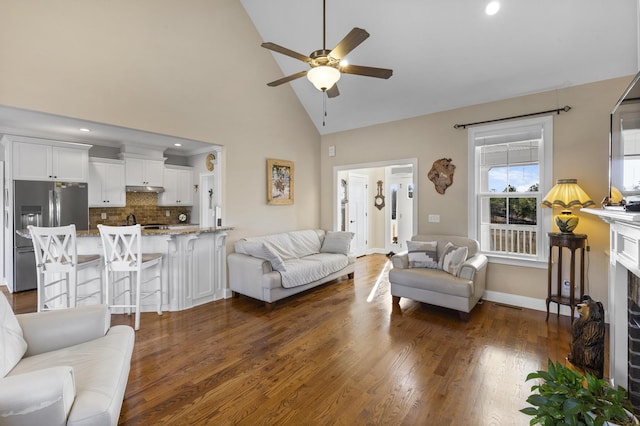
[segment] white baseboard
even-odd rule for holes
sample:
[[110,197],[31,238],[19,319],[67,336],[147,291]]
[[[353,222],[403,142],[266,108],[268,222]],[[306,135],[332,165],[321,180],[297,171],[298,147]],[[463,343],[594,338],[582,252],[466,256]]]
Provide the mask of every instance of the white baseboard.
[[[546,304],[545,300],[523,296],[486,290],[483,299],[489,301],[514,306],[546,312]],[[565,305],[560,305],[560,314],[564,316],[569,316],[571,315],[569,307]],[[557,311],[557,306],[555,303],[551,303],[550,308],[550,314],[556,315]],[[605,322],[609,323],[608,311],[605,311]],[[575,315],[578,316],[576,309]]]

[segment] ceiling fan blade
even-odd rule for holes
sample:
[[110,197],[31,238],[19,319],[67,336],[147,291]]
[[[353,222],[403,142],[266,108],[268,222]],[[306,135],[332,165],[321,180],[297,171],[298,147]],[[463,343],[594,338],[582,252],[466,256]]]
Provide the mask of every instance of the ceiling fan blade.
[[330,53],[329,55],[335,59],[339,60],[346,56],[350,52],[354,49],[371,35],[365,30],[357,27],[351,30],[338,44]]
[[328,98],[333,98],[339,96],[340,93],[339,92],[338,87],[336,82],[331,88],[326,91]]
[[307,74],[307,71],[305,70],[282,78],[271,82],[266,84],[271,87],[275,87],[288,82],[304,76]]
[[389,69],[371,67],[354,65],[349,64],[343,67],[340,67],[340,71],[347,74],[353,74],[372,77],[387,79],[391,77],[393,73],[393,70]]
[[280,53],[299,60],[308,63],[312,60],[307,56],[291,50],[271,42],[265,42],[260,45],[267,49]]

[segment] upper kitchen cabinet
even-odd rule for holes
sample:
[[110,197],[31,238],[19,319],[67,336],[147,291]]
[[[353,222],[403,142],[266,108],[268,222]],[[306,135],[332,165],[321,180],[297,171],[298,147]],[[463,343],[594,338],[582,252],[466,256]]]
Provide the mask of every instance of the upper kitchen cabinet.
[[193,205],[194,199],[193,176],[193,170],[191,167],[177,166],[165,166],[164,171],[164,177],[163,184],[165,191],[159,195],[158,204],[162,206],[189,206]]
[[119,160],[96,158],[91,158],[89,162],[89,180],[88,197],[89,207],[124,207],[126,204],[125,179],[125,166],[124,161]]
[[12,141],[12,179],[18,180],[88,182],[88,151],[91,145],[61,142],[32,138],[16,137]]
[[125,181],[127,186],[155,186],[159,187],[163,185],[164,160],[160,160],[139,158],[124,156],[126,175]]

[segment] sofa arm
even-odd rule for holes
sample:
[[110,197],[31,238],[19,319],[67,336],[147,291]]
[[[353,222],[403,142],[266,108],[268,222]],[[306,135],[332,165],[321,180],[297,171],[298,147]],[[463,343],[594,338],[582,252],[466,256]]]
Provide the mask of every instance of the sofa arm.
[[394,268],[405,269],[409,268],[408,257],[408,252],[404,252],[393,255],[391,259]]
[[24,338],[28,346],[25,357],[47,352],[82,343],[104,336],[110,326],[110,314],[107,305],[89,305],[75,308],[56,310],[38,313],[21,314],[16,316],[22,329]]
[[478,272],[486,267],[488,260],[486,256],[481,254],[478,254],[466,260],[461,266],[458,272],[457,277],[473,281],[475,277]]
[[0,424],[5,425],[65,425],[76,394],[73,368],[69,366],[59,366],[6,377],[0,379]]
[[239,253],[232,253],[228,255],[229,287],[232,291],[252,297],[260,300],[264,300],[263,289],[263,277],[273,271],[270,261]]

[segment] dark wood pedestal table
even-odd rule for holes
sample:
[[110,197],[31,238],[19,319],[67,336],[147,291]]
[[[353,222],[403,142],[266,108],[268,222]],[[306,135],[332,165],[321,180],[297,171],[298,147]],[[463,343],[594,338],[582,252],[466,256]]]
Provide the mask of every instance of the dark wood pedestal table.
[[[584,261],[585,249],[587,245],[587,234],[561,233],[548,233],[549,241],[548,280],[548,296],[546,300],[546,306],[547,312],[546,321],[548,321],[549,315],[549,308],[551,302],[558,304],[558,316],[559,318],[560,305],[565,305],[570,307],[571,311],[571,323],[573,322],[574,316],[574,310],[576,306],[581,300],[584,293]],[[570,293],[569,297],[562,297],[562,248],[566,248],[570,250]],[[575,254],[578,249],[580,250],[580,290],[579,297],[576,301],[575,294],[576,276],[575,271],[576,263]],[[556,292],[553,294],[552,285],[553,278],[552,269],[553,247],[558,247],[557,273],[556,276]]]

